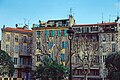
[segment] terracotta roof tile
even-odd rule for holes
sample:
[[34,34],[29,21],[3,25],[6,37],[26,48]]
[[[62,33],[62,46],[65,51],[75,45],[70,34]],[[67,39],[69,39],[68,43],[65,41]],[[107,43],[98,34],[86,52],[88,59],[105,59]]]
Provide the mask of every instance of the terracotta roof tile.
[[20,28],[13,28],[7,27],[3,30],[9,31],[13,31],[26,33],[32,33],[32,30],[27,30]]

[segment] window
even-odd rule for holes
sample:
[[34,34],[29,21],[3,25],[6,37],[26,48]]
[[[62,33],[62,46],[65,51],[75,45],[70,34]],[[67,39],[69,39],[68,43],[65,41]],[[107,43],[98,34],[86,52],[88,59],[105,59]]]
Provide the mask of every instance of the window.
[[53,42],[48,42],[48,47],[51,48],[52,48],[53,44]]
[[94,73],[93,75],[98,75],[97,76],[99,75],[99,70],[93,70],[93,74]]
[[28,65],[28,58],[26,58],[26,63],[24,64]]
[[112,52],[115,52],[116,50],[116,44],[114,44],[116,43],[112,44]]
[[14,64],[17,64],[17,58],[14,58]]
[[52,37],[56,36],[55,35],[55,30],[52,30]]
[[46,37],[50,36],[49,35],[49,31],[47,29],[45,32]]
[[59,38],[61,34],[59,29],[57,33],[57,34]]
[[68,22],[67,20],[65,26],[68,26]]
[[98,27],[93,26],[92,28],[91,26],[91,31],[98,31]]
[[23,36],[23,42],[26,43],[27,41],[27,37],[25,36]]
[[76,61],[74,62],[79,63],[79,55],[74,56],[76,57]]
[[19,52],[19,46],[17,45],[15,45],[14,52],[17,53]]
[[62,48],[67,48],[68,44],[68,42],[67,41],[63,41],[62,44]]
[[106,34],[103,34],[102,37],[102,41],[106,41]]
[[61,61],[65,61],[65,54],[63,52],[61,55]]
[[103,55],[103,61],[104,63],[106,59],[106,55]]
[[26,54],[27,54],[27,46],[25,44],[23,47],[23,53]]
[[18,36],[15,36],[15,42],[18,42]]
[[20,65],[20,58],[18,58],[18,65]]
[[91,33],[93,30],[91,26],[90,29]]
[[86,32],[89,33],[89,27],[86,27]]
[[37,31],[37,37],[40,38],[40,31]]
[[84,33],[84,28],[82,26],[82,33]]
[[115,36],[116,35],[112,34],[112,41],[115,41]]
[[94,62],[95,64],[99,64],[99,57],[100,56],[96,55],[94,57]]
[[20,58],[20,65],[23,65],[23,58]]
[[54,23],[55,25],[54,21],[50,23],[52,24],[51,25],[54,27]]
[[67,30],[64,30],[64,36],[67,36]]
[[10,34],[7,34],[6,37],[6,41],[10,41]]
[[13,78],[13,80],[17,80],[17,78]]
[[8,80],[8,78],[4,78],[4,80]]
[[37,49],[40,49],[40,42],[37,42]]
[[103,48],[103,52],[106,52],[106,44],[103,44],[102,46]]
[[54,30],[50,30],[49,33],[50,33],[50,37],[54,37],[55,35],[55,31]]
[[7,43],[6,48],[6,52],[10,52],[10,47]]
[[66,43],[62,42],[62,48],[65,48],[65,44]]
[[78,32],[81,33],[81,28],[78,28]]
[[52,36],[52,30],[49,30],[49,34],[51,38]]
[[23,65],[27,64],[26,63],[26,58],[23,58]]
[[68,46],[68,42],[66,40],[65,42],[65,48],[69,47]]
[[[12,76],[14,76],[13,80],[17,80],[18,72],[19,71],[15,69],[14,75]],[[10,80],[10,79],[9,78],[9,80]]]
[[59,20],[58,22],[58,27],[60,27],[61,26],[61,22]]
[[64,30],[61,30],[61,36],[65,35],[64,34]]
[[32,65],[32,60],[33,59],[29,58],[29,65],[33,66]]

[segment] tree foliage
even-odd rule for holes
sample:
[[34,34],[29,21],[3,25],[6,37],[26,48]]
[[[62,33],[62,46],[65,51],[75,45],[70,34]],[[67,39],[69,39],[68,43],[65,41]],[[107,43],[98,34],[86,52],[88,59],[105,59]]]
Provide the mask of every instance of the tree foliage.
[[13,76],[14,72],[14,65],[12,59],[5,51],[1,50],[0,51],[0,75],[1,75],[5,76],[3,75]]
[[42,65],[41,63],[40,65],[36,67],[36,70],[34,75],[38,78],[41,78],[43,80],[50,80],[48,79],[56,80],[60,80],[65,77],[69,75],[67,74],[68,72],[68,68],[67,68],[62,64],[61,64],[56,61],[48,59],[50,58],[45,57],[42,61]]
[[108,78],[111,80],[120,80],[120,54],[118,53],[113,54],[108,55],[108,58],[107,56],[105,63],[106,67],[108,70]]

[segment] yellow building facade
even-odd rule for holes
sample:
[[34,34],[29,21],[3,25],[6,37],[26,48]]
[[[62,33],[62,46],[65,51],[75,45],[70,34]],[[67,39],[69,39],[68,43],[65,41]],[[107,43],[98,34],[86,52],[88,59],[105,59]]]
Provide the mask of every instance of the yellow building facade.
[[[42,22],[39,21],[40,23],[36,25],[37,24],[33,24],[33,29],[32,27],[33,33],[33,35],[34,39],[33,37],[34,53],[35,53],[34,56],[34,61],[35,65],[41,64],[40,63],[40,57],[45,54],[48,55],[50,55],[52,59],[59,61],[60,63],[62,62],[65,66],[67,61],[68,62],[69,51],[69,47],[68,36],[67,31],[69,27],[69,26],[75,24],[75,21],[73,17],[71,15],[69,19],[51,20],[48,20],[43,26]],[[72,19],[74,20],[71,20]]]
[[[13,78],[17,78],[16,79],[18,78],[30,80],[30,76],[32,68],[32,31],[27,29],[26,30],[26,26],[22,27],[17,27],[16,25],[16,28],[5,27],[5,25],[2,29],[2,35],[1,46],[1,50],[3,50],[7,52],[10,56],[12,59],[14,63],[15,70]],[[6,78],[9,76],[5,76]]]

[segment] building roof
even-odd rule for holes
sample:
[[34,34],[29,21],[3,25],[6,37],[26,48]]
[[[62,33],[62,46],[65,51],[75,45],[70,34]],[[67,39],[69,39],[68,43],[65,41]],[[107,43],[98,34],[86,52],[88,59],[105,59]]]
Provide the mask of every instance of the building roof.
[[32,30],[59,30],[68,29],[68,27],[33,27]]
[[[118,23],[114,22],[103,22],[105,23],[101,23],[91,24],[83,24],[77,25],[73,25],[73,27],[82,26],[97,26],[110,25],[116,25]],[[120,26],[120,23],[119,24]]]
[[57,20],[49,20],[46,22],[58,21],[66,21],[70,19],[59,19]]
[[13,31],[23,33],[32,33],[32,30],[28,30],[21,28],[13,28],[7,27],[3,29],[6,31]]

